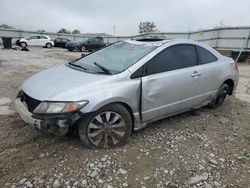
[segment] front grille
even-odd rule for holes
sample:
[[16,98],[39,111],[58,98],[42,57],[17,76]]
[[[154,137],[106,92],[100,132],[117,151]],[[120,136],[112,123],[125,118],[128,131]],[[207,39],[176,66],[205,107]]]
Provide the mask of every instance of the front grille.
[[40,104],[41,101],[35,99],[29,96],[25,93],[23,92],[21,96],[21,101],[26,103],[28,108],[28,111],[32,113],[36,107]]

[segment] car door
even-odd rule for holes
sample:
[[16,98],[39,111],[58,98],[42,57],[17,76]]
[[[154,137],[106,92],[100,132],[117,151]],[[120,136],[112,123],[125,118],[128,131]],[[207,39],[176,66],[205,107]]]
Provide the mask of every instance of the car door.
[[28,38],[27,43],[29,46],[37,46],[38,40],[38,36],[32,36]]
[[200,78],[201,86],[202,94],[205,101],[206,98],[208,103],[212,100],[213,96],[217,91],[221,84],[221,80],[220,75],[221,75],[221,71],[223,71],[223,63],[219,62],[218,63],[218,58],[212,53],[208,50],[203,47],[196,45],[196,48],[199,65],[199,71],[201,74]]
[[99,49],[104,47],[103,40],[104,39],[100,37],[96,37],[95,39],[96,43],[96,49]]
[[38,43],[39,46],[46,46],[46,43],[49,42],[48,38],[44,36],[39,36]]
[[93,38],[89,38],[86,43],[88,51],[89,50],[93,50],[94,49]]
[[60,45],[60,47],[65,48],[66,43],[70,40],[67,39],[62,39]]
[[181,112],[187,110],[191,108],[199,103],[198,99],[201,92],[199,88],[201,83],[199,81],[199,73],[197,70],[198,65],[195,47],[194,45],[184,44],[176,45],[167,48],[152,58],[145,66],[145,75],[142,79],[142,102],[141,100],[142,120],[143,122],[147,122],[159,119],[165,116]]
[[59,38],[56,38],[54,41],[54,47],[60,47],[61,41],[63,39]]

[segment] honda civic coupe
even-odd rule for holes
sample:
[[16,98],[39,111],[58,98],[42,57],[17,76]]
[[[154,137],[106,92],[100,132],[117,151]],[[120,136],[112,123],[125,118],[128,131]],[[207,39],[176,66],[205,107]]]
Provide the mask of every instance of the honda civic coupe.
[[126,143],[132,131],[141,129],[151,122],[180,113],[206,106],[213,108],[219,107],[228,95],[233,95],[238,83],[238,71],[236,63],[230,58],[224,56],[212,48],[203,43],[185,39],[161,40],[129,40],[116,43],[79,59],[35,74],[25,81],[20,90],[15,101],[16,110],[24,121],[36,128],[49,132],[64,135],[75,130],[82,144],[87,147],[108,148],[117,146]]

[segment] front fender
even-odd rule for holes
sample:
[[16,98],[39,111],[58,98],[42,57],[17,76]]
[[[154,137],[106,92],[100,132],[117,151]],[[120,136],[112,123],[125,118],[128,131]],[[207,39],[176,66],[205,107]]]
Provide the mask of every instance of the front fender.
[[[129,100],[125,98],[119,97],[115,97],[117,98],[112,98],[104,100],[90,107],[88,111],[91,112],[96,111],[101,108],[109,104],[114,103],[123,103],[127,104],[132,110],[133,103],[132,105]],[[86,110],[86,109],[82,109],[81,112],[87,111]]]
[[95,111],[101,108],[106,105],[113,103],[123,103],[127,104],[132,110],[134,114],[135,113],[139,112],[139,99],[140,93],[139,82],[136,81],[132,82],[128,81],[127,83],[123,82],[119,84],[114,84],[111,88],[113,89],[107,88],[102,88],[102,90],[99,90],[95,92],[91,92],[86,98],[89,102],[85,107],[81,109],[82,114],[83,113],[87,113]]

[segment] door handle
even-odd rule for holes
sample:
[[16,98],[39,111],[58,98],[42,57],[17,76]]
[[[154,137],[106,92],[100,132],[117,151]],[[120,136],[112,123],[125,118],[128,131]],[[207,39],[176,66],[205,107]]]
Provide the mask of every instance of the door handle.
[[202,74],[196,71],[195,71],[190,75],[193,77],[197,77],[201,75]]

